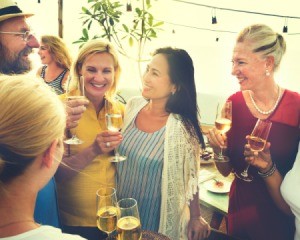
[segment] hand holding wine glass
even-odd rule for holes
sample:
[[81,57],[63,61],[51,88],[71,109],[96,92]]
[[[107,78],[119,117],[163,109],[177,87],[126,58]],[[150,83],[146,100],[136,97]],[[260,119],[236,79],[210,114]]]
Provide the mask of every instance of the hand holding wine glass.
[[[66,93],[67,97],[67,101],[78,100],[86,99],[85,97],[84,78],[82,77],[80,77],[79,81],[77,84],[77,89],[76,89],[73,91],[71,91],[70,86],[71,88],[70,83],[71,79],[69,77],[67,85],[67,91]],[[67,139],[64,141],[66,144],[75,145],[81,144],[84,142],[76,136],[76,129],[74,129],[74,133],[73,133],[71,138]]]
[[[225,103],[223,108],[220,107],[218,103],[216,118],[215,121],[215,126],[219,133],[221,134],[225,134],[230,130],[232,122],[232,101],[228,100]],[[228,160],[223,154],[223,148],[221,145],[219,154],[216,156],[215,161],[220,162],[227,162]]]
[[[107,100],[105,100],[105,117],[107,129],[112,132],[118,132],[121,130],[123,123],[122,109],[120,105],[117,100],[114,99],[109,101]],[[119,153],[117,147],[115,150],[115,156],[110,159],[111,162],[120,162],[126,160],[126,156],[121,156]]]
[[[254,128],[250,136],[248,136],[248,143],[251,151],[256,152],[260,152],[264,150],[267,140],[272,124],[272,121],[266,120],[258,119]],[[248,172],[248,171],[250,164],[247,164],[247,166],[240,174],[236,174],[239,178],[245,181],[250,182],[253,180],[253,176],[251,176]]]
[[138,208],[136,199],[130,198],[126,198],[118,201],[119,214],[118,215],[117,228],[118,240],[141,240],[142,238],[142,234],[141,225],[140,221]]
[[97,215],[97,226],[101,231],[106,232],[109,237],[111,233],[116,230],[117,220],[117,216],[118,212],[117,203],[116,191],[114,188],[108,187],[104,187],[99,189],[96,193]]

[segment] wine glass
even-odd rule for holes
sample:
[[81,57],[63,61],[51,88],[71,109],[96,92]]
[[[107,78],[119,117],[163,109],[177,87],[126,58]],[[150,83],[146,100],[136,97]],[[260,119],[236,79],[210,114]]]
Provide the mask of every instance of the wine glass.
[[116,191],[115,188],[109,187],[103,187],[99,189],[98,189],[96,193],[97,218],[97,227],[102,231],[108,234],[108,238],[112,232],[116,230],[117,220],[117,216],[118,212],[117,203]]
[[[122,109],[120,103],[115,99],[114,99],[110,101],[106,100],[105,103],[105,115],[106,125],[108,130],[113,132],[117,132],[121,130],[123,123]],[[121,156],[119,153],[117,147],[114,152],[115,152],[115,155],[111,158],[110,159],[111,162],[120,162],[126,160],[127,157],[125,156]]]
[[138,240],[142,239],[142,234],[141,225],[140,221],[138,208],[136,199],[130,198],[126,198],[119,201],[118,202],[118,207],[119,211],[117,225],[117,239],[120,240],[128,240],[126,239],[134,240]]
[[[215,122],[215,126],[218,131],[220,134],[224,134],[230,130],[232,122],[232,101],[228,100],[227,100],[224,105],[221,109],[218,103],[217,108],[217,112]],[[216,155],[215,160],[217,162],[228,162],[228,157],[224,156],[223,153],[223,147],[220,147],[220,151],[219,154]]]
[[[259,152],[263,150],[265,146],[270,130],[272,125],[272,121],[266,120],[258,119],[252,132],[250,136],[249,135],[248,144],[250,145],[250,149],[253,151]],[[247,164],[247,166],[240,174],[236,175],[241,179],[245,181],[250,182],[253,180],[253,176],[251,176],[248,172],[248,171],[250,164]]]
[[[85,99],[84,79],[82,75],[79,79],[79,81],[77,84],[77,88],[75,91],[71,91],[70,88],[70,83],[71,79],[70,77],[68,78],[66,94],[67,96],[67,101],[76,100]],[[64,143],[72,145],[76,145],[84,143],[83,142],[83,141],[77,137],[76,132],[76,128],[75,128],[71,138],[64,140]]]

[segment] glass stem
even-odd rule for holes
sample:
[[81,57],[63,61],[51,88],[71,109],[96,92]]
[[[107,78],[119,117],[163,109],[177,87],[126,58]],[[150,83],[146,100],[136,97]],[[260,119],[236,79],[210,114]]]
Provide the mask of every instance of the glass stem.
[[247,164],[247,166],[241,174],[242,176],[247,177],[248,175],[248,171],[250,164]]
[[223,156],[223,149],[224,148],[220,147],[220,151],[219,155],[222,156]]

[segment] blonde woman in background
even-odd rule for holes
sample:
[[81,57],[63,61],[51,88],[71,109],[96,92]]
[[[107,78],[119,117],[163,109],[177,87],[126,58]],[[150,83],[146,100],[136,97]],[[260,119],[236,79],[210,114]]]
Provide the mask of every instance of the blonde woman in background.
[[62,104],[49,87],[42,82],[28,76],[23,75],[13,76],[6,76],[2,75],[0,79],[0,178],[0,239],[21,239],[26,240],[49,239],[83,239],[83,238],[62,233],[60,229],[51,226],[41,225],[35,221],[33,216],[37,194],[49,181],[54,174],[60,162],[63,151],[63,146],[62,142],[66,119],[65,110]]
[[110,162],[108,153],[112,151],[120,142],[123,139],[120,133],[111,133],[111,137],[107,137],[105,121],[105,101],[109,101],[115,93],[118,83],[120,75],[120,67],[117,53],[112,44],[105,40],[96,39],[88,42],[81,48],[72,66],[70,87],[71,87],[70,95],[77,95],[76,85],[81,81],[84,81],[85,89],[85,95],[89,102],[86,110],[82,115],[76,128],[71,130],[71,134],[76,130],[76,135],[85,142],[81,145],[66,145],[66,153],[63,158],[63,162],[70,167],[61,165],[56,175],[57,183],[59,208],[63,227],[63,231],[70,233],[76,233],[90,239],[103,239],[107,235],[99,231],[96,226],[96,191],[101,186],[108,186],[115,187],[115,166]]
[[37,75],[43,78],[46,83],[53,88],[57,94],[61,94],[65,92],[65,84],[69,74],[70,66],[71,68],[72,59],[68,49],[64,41],[60,38],[56,36],[49,35],[45,35],[41,37],[41,41],[38,53],[41,59],[43,66],[38,69]]

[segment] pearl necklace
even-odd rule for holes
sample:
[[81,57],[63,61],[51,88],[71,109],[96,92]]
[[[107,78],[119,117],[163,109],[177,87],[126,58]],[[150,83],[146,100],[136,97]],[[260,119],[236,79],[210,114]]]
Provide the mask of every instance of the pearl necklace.
[[250,98],[253,104],[253,105],[258,112],[262,114],[267,115],[271,114],[277,107],[281,98],[281,90],[278,84],[278,96],[276,101],[273,107],[274,108],[272,108],[268,111],[264,111],[259,108],[256,104],[252,95],[251,92],[249,92]]

